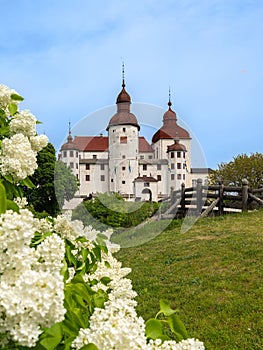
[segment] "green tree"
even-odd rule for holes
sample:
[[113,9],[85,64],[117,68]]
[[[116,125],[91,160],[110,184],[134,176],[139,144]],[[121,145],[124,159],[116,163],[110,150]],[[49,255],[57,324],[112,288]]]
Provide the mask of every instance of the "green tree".
[[260,185],[262,185],[263,163],[263,154],[259,153],[251,153],[251,155],[242,154],[235,157],[228,163],[220,163],[217,170],[212,171],[209,177],[209,182],[212,184],[216,184],[222,182],[226,185],[230,185],[241,186],[243,178],[247,179],[250,187],[256,188]]
[[78,189],[78,181],[74,174],[73,174],[71,170],[66,164],[59,160],[59,161],[56,162],[55,171],[55,188],[56,196],[58,203],[61,209],[63,206],[66,199],[68,201],[74,197],[74,195]]
[[56,196],[54,184],[54,176],[56,160],[55,148],[51,143],[47,143],[49,144],[39,152],[37,158],[38,167],[35,172],[30,178],[36,188],[30,189],[25,189],[25,193],[27,197],[28,203],[32,205],[37,212],[45,212],[50,215],[54,216],[59,213],[60,209]]

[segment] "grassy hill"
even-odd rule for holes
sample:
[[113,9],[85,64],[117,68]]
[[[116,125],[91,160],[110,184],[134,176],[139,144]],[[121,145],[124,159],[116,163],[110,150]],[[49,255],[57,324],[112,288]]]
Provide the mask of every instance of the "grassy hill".
[[126,266],[131,267],[133,272],[129,275],[138,294],[137,299],[138,303],[137,312],[145,319],[155,316],[158,310],[160,298],[164,298],[169,300],[172,306],[180,309],[180,316],[184,323],[190,336],[204,341],[206,349],[215,350],[225,349],[232,350],[236,349],[252,350],[263,349],[263,210],[239,214],[233,214],[221,217],[201,219],[186,233],[180,233],[181,221],[175,221],[162,233],[150,241],[138,247],[124,248],[118,252],[117,257]]

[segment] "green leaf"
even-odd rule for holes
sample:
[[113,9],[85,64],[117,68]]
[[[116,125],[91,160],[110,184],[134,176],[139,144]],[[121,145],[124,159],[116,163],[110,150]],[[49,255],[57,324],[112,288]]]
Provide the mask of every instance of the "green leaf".
[[1,182],[0,184],[0,214],[5,213],[7,209],[7,206],[6,191],[4,186]]
[[180,319],[178,315],[172,314],[174,315],[169,316],[167,320],[168,323],[172,331],[176,336],[177,340],[180,341],[188,338],[188,334],[185,327],[183,323]]
[[76,266],[77,261],[74,255],[73,255],[71,251],[71,248],[68,244],[66,247],[66,258],[68,259],[69,263],[75,266]]
[[145,330],[146,337],[152,339],[159,339],[163,334],[163,325],[161,321],[156,319],[150,318],[152,319],[147,320]]
[[16,104],[15,103],[11,103],[8,105],[8,109],[11,116],[12,116],[17,112],[17,108],[18,109]]
[[105,285],[106,285],[110,282],[111,282],[112,279],[108,277],[104,276],[106,277],[102,277],[100,280],[101,283]]
[[81,350],[99,350],[97,346],[95,344],[91,343],[90,343],[86,345],[84,345],[84,346],[79,349]]
[[23,186],[25,186],[31,189],[36,187],[30,179],[29,177],[26,178],[20,181],[20,184]]
[[4,110],[0,108],[0,117],[5,117],[6,115],[6,114]]
[[10,96],[12,100],[17,101],[22,101],[25,99],[23,97],[17,94],[11,94],[11,96]]
[[95,307],[99,308],[103,308],[104,307],[104,303],[108,300],[108,294],[105,292],[101,291],[100,293],[100,291],[98,292],[93,296]]
[[7,199],[7,210],[13,210],[15,212],[19,212],[19,208],[17,204],[11,200]]
[[177,311],[172,309],[170,306],[168,301],[163,299],[161,299],[160,302],[160,310],[158,314],[161,313],[162,313],[166,316],[169,316],[176,313]]
[[50,328],[44,331],[40,338],[40,344],[47,350],[54,350],[60,343],[63,337],[61,324],[57,323],[58,324],[55,324]]

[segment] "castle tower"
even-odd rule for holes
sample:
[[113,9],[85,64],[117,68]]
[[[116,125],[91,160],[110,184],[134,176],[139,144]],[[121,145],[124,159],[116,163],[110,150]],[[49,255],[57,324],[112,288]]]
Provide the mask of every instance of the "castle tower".
[[179,138],[177,136],[174,140],[174,144],[171,145],[167,147],[168,159],[168,172],[169,170],[168,179],[168,184],[170,191],[171,189],[176,190],[180,188],[182,183],[185,183],[186,179],[187,168],[186,163],[186,151],[187,153],[186,147],[179,142]]
[[167,146],[171,145],[174,139],[178,137],[181,141],[185,145],[188,152],[190,153],[190,142],[191,138],[188,131],[178,125],[177,120],[177,116],[175,112],[171,109],[172,103],[170,99],[170,94],[169,92],[168,110],[164,113],[163,118],[163,124],[161,128],[153,135],[152,140],[152,145],[155,151],[155,158],[162,159],[166,158]]
[[73,142],[73,138],[71,134],[71,127],[69,122],[69,133],[67,138],[67,142],[62,145],[60,151],[60,159],[70,167],[74,175],[79,179],[79,149],[77,145]]
[[118,96],[116,101],[117,107],[117,112],[110,120],[107,128],[108,134],[109,168],[109,192],[118,192],[122,194],[126,194],[132,198],[133,192],[133,181],[138,175],[138,171],[139,138],[138,135],[140,127],[136,117],[130,111],[131,98],[125,89],[124,72],[124,68],[123,71],[122,89]]

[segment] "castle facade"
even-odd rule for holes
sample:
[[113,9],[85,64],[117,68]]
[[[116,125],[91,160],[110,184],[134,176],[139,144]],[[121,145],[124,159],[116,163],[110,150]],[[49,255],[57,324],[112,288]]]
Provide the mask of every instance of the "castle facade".
[[73,208],[84,199],[98,193],[108,193],[117,192],[129,201],[159,201],[169,196],[173,190],[179,189],[183,183],[188,187],[194,185],[198,177],[204,180],[207,176],[207,169],[191,169],[191,137],[188,131],[178,125],[176,113],[172,109],[172,104],[169,95],[168,109],[163,116],[163,124],[160,128],[152,137],[150,144],[145,137],[140,134],[140,126],[136,117],[130,110],[131,99],[125,88],[125,83],[123,78],[122,88],[116,100],[117,109],[115,114],[110,118],[107,127],[107,136],[72,136],[70,131],[66,142],[61,146],[59,158],[70,167],[79,181],[80,187],[73,200],[66,204],[66,208]]

